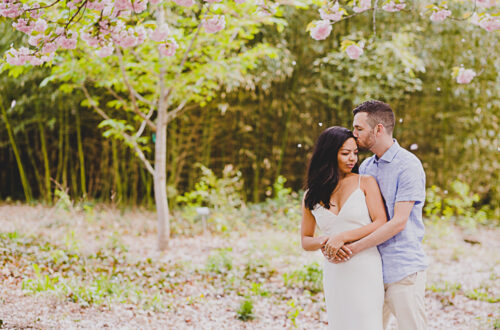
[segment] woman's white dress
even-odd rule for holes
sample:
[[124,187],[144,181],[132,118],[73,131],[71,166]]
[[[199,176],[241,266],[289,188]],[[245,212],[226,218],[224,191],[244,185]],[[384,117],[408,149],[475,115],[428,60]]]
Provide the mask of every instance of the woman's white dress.
[[[329,329],[344,330],[375,330],[383,328],[383,315],[384,291],[381,258],[377,248],[373,247],[361,252],[345,262],[338,264],[331,263],[325,259],[323,276],[324,290],[328,317]],[[324,234],[329,236],[361,227],[371,222],[364,193],[359,187],[348,197],[338,215],[318,204],[312,212],[320,229]]]

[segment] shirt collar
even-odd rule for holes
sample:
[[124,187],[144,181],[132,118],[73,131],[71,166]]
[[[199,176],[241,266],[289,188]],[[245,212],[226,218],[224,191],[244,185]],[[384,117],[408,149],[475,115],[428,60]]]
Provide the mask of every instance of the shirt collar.
[[394,158],[398,152],[401,147],[399,145],[396,139],[393,139],[394,142],[392,146],[383,154],[381,158],[377,159],[377,156],[375,156],[375,161],[377,162],[381,160],[385,161],[386,162],[391,162]]

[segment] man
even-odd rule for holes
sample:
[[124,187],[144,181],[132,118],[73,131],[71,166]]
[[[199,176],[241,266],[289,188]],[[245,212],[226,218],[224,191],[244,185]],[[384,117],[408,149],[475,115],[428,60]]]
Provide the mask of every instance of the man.
[[369,150],[375,154],[360,165],[360,174],[371,175],[377,180],[385,203],[388,222],[369,235],[358,241],[344,246],[336,257],[325,255],[329,260],[336,263],[349,261],[345,254],[354,255],[366,249],[377,245],[382,258],[385,293],[384,310],[384,328],[387,327],[391,314],[395,315],[400,330],[426,329],[425,307],[424,303],[427,261],[422,246],[424,227],[422,219],[422,210],[425,199],[425,174],[421,163],[417,157],[401,147],[392,136],[395,121],[394,114],[389,105],[379,101],[366,101],[354,109],[353,133],[360,148]]

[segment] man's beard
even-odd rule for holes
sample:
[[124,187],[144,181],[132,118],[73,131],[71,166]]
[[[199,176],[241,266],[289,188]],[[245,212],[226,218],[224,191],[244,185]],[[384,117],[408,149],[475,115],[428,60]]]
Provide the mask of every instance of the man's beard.
[[363,144],[358,140],[360,139],[356,139],[356,141],[358,145],[359,149],[360,149],[364,151],[370,151],[370,150],[373,146],[375,143],[373,137],[369,138],[371,139],[368,139],[369,144]]

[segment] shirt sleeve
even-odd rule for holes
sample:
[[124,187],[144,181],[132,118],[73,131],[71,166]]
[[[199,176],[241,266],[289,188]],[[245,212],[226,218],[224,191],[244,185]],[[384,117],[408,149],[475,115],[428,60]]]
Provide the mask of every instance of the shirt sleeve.
[[396,195],[396,202],[411,201],[415,201],[417,204],[425,202],[425,173],[421,164],[418,160],[415,160],[400,173],[398,179]]

